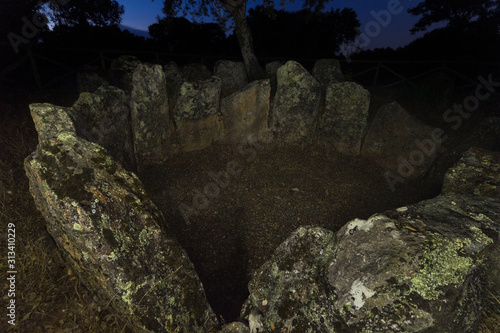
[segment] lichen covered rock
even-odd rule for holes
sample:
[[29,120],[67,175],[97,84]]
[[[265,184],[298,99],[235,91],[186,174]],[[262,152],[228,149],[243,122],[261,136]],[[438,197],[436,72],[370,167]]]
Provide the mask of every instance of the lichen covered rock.
[[332,84],[337,83],[344,82],[345,80],[344,76],[341,70],[340,62],[336,59],[320,59],[315,62],[312,73],[316,80],[324,87],[326,87]]
[[132,131],[129,120],[130,116],[129,98],[121,89],[112,86],[108,87],[100,87],[93,93],[85,92],[80,94],[79,99],[73,104],[73,109],[81,120],[78,122],[77,133],[80,137],[103,146],[113,158],[128,170],[135,170],[135,160]]
[[130,120],[134,138],[134,148],[138,171],[141,171],[146,165],[155,165],[164,163],[168,159],[169,140],[170,136],[169,117],[168,99],[165,75],[160,65],[148,65],[140,64],[135,68],[132,78],[132,87],[130,100],[131,116]]
[[257,271],[249,284],[250,295],[243,308],[241,315],[250,322],[250,332],[270,332],[283,330],[307,332],[476,332],[481,315],[485,272],[489,269],[491,261],[488,256],[493,245],[499,242],[500,200],[473,196],[441,197],[373,216],[367,220],[356,219],[348,223],[335,234],[322,228],[301,227],[278,247],[272,258]]
[[101,75],[97,73],[101,71],[98,67],[94,66],[85,66],[82,70],[78,72],[77,77],[77,86],[79,92],[94,92],[100,87],[105,87],[109,86],[109,82]]
[[360,154],[362,142],[366,131],[368,120],[368,112],[370,104],[370,93],[361,86],[353,82],[330,84],[326,90],[325,108],[320,120],[320,127],[321,139],[324,144],[331,146],[337,151],[344,154],[355,156]]
[[415,178],[425,173],[434,161],[445,137],[444,131],[425,124],[413,117],[396,102],[392,102],[379,109],[371,123],[367,131],[361,153],[365,157],[372,159],[380,166],[386,170],[386,178],[402,182],[406,179]]
[[181,71],[183,76],[184,77],[186,81],[191,82],[204,81],[209,79],[213,75],[212,74],[206,65],[198,63],[191,63],[184,66]]
[[284,65],[284,63],[280,61],[272,61],[274,62],[266,63],[265,68],[266,78],[270,80],[271,90],[271,96],[274,97],[277,89],[277,72],[280,67]]
[[163,69],[165,74],[167,87],[167,92],[169,103],[169,110],[174,110],[176,105],[177,99],[181,85],[185,80],[181,71],[175,62],[170,62],[163,67]]
[[219,332],[220,333],[250,333],[249,327],[240,322],[233,322],[224,326]]
[[245,66],[243,62],[236,62],[224,60],[220,60],[215,64],[214,69],[214,76],[221,78],[221,97],[225,97],[230,95],[245,87],[249,83],[247,75]]
[[[447,148],[444,152],[437,157],[436,161],[429,171],[429,175],[434,178],[442,181],[446,172],[458,162],[466,151],[473,147],[485,149],[485,150],[500,151],[500,117],[490,117],[485,119],[475,126],[469,131],[461,133],[462,138],[455,144],[451,147]],[[466,120],[462,120],[453,124],[453,126],[461,125],[461,122]]]
[[176,106],[173,115],[175,126],[175,130],[173,142],[175,151],[190,151],[203,149],[209,146],[214,142],[222,140],[224,134],[223,129],[222,119],[219,113],[220,109],[220,100],[221,86],[220,79],[215,76],[210,79],[205,81],[193,82],[184,82],[180,89]]
[[68,132],[76,133],[76,129],[74,121],[74,109],[67,107],[58,106],[48,103],[34,103],[29,105],[30,111],[38,136],[39,142],[55,137],[60,133],[65,131]]
[[110,84],[119,88],[123,90],[128,93],[130,93],[132,86],[132,79],[133,73],[136,67],[141,64],[140,60],[136,56],[124,55],[112,61],[109,76],[109,80]]
[[477,148],[471,148],[466,152],[455,166],[448,170],[445,175],[442,193],[446,195],[459,194],[474,194],[489,197],[500,198],[500,152],[492,152]]
[[227,97],[222,100],[221,111],[224,120],[225,136],[226,140],[233,143],[239,143],[244,142],[250,137],[259,139],[264,135],[267,130],[268,117],[269,113],[270,89],[269,80],[262,80],[258,81],[254,81],[243,89]]
[[278,137],[287,143],[291,143],[306,140],[310,140],[316,128],[320,103],[321,91],[320,85],[312,75],[298,63],[294,61],[289,61],[278,69],[277,76],[278,85],[276,94],[274,98],[272,110],[272,119],[273,131],[278,134]]
[[30,182],[30,190],[39,209],[47,221],[47,229],[54,239],[63,255],[83,284],[98,295],[104,304],[111,304],[119,314],[128,319],[131,327],[135,332],[208,332],[217,320],[207,302],[201,283],[186,254],[174,238],[168,233],[164,219],[147,194],[140,180],[132,173],[128,172],[110,158],[102,147],[78,137],[73,132],[61,132],[57,136],[40,142],[35,153],[25,159],[25,169]]

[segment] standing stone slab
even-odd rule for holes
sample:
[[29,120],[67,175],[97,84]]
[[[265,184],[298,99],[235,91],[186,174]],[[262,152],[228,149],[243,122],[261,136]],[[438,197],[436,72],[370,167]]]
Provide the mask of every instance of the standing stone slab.
[[174,110],[175,108],[179,92],[181,86],[185,80],[181,71],[175,62],[170,62],[163,67],[166,79],[168,100],[169,100],[169,110]]
[[366,132],[370,102],[370,93],[361,86],[353,82],[340,83],[332,84],[327,87],[324,113],[322,114],[319,127],[323,142],[334,147],[335,150],[343,154],[355,156],[360,154],[362,143]]
[[442,155],[441,153],[432,167],[429,171],[429,176],[436,179],[442,180],[446,172],[459,161],[464,153],[472,147],[481,148],[487,150],[500,151],[500,117],[490,117],[485,119],[475,126],[468,132],[461,133],[462,138],[458,143],[453,146],[446,149]]
[[477,148],[472,148],[465,152],[465,153],[455,166],[449,169],[445,174],[442,193],[447,195],[458,194],[473,194],[490,197],[500,198],[500,152],[493,152]]
[[460,332],[473,333],[477,331],[482,310],[484,278],[485,271],[490,267],[483,259],[489,255],[491,245],[499,243],[500,200],[473,196],[441,197],[373,216],[366,220],[356,219],[343,226],[336,234],[325,229],[313,227],[301,227],[279,246],[272,258],[256,271],[249,285],[250,295],[240,315],[249,321],[251,332],[392,332]]
[[377,113],[368,129],[361,152],[362,156],[372,159],[388,173],[387,177],[401,182],[405,179],[415,178],[426,172],[435,159],[443,140],[444,132],[423,123],[410,115],[397,102],[393,102],[382,107]]
[[328,86],[335,83],[345,82],[344,76],[341,70],[340,62],[336,59],[320,59],[316,61],[316,62],[313,68],[312,74],[320,84],[324,87]]
[[165,222],[161,213],[152,202],[139,179],[132,173],[128,172],[110,158],[102,147],[80,138],[69,132],[61,132],[57,137],[42,141],[35,152],[25,160],[25,169],[30,182],[30,190],[39,209],[47,221],[47,228],[67,261],[84,285],[99,296],[103,304],[110,304],[123,318],[127,318],[133,332],[207,332],[216,324],[216,318],[208,304],[200,281],[185,252],[176,241],[165,229]]
[[74,103],[73,108],[83,120],[82,125],[77,128],[78,135],[107,149],[110,155],[118,162],[128,170],[135,170],[135,160],[132,131],[130,123],[130,114],[129,99],[121,89],[111,86],[109,87],[100,87],[93,93],[84,92],[80,94],[79,99]]
[[157,65],[150,66],[142,64],[137,66],[133,73],[132,82],[132,88],[130,101],[131,113],[131,122],[134,139],[134,148],[138,171],[141,171],[142,167],[149,165],[155,165],[164,163],[167,159],[168,155],[170,130],[169,129],[169,115],[167,91],[165,75],[161,66]]
[[271,88],[271,95],[273,98],[275,94],[277,89],[277,72],[280,67],[284,65],[283,62],[279,61],[272,61],[274,62],[267,63],[265,67],[266,77],[270,80]]
[[59,106],[48,103],[34,103],[29,105],[31,116],[34,122],[35,127],[38,134],[38,141],[41,142],[44,140],[52,138],[58,135],[59,133],[64,131],[76,133],[76,128],[74,122],[73,112],[72,108]]
[[102,86],[104,87],[109,86],[109,82],[101,75],[97,73],[101,73],[99,67],[93,66],[85,66],[82,70],[78,72],[77,77],[77,82],[78,92],[95,92],[98,88]]
[[141,64],[140,60],[134,56],[124,55],[114,60],[111,64],[109,79],[110,84],[119,88],[123,90],[128,93],[130,93],[132,86],[132,79],[133,73],[136,67]]
[[211,79],[209,78],[213,75],[212,74],[206,65],[198,63],[191,63],[184,66],[181,71],[183,76],[187,82],[194,82],[206,80]]
[[278,69],[277,77],[278,85],[276,94],[273,102],[272,115],[272,121],[273,129],[285,143],[291,143],[303,140],[310,140],[317,126],[319,106],[320,106],[321,89],[320,85],[312,75],[298,63],[293,61],[288,61],[286,64]]
[[205,81],[191,82],[184,82],[180,89],[176,107],[173,114],[175,126],[174,144],[177,151],[190,151],[203,149],[215,142],[223,139],[223,127],[222,120],[219,114],[220,110],[220,100],[221,84],[220,79],[214,76],[210,79]]
[[223,60],[219,60],[215,65],[214,70],[214,76],[221,78],[221,97],[223,98],[232,94],[245,87],[249,83],[247,75],[245,66],[243,62],[236,62]]
[[243,89],[227,97],[222,100],[221,111],[223,116],[225,137],[229,142],[236,143],[240,143],[245,142],[249,137],[260,139],[266,133],[269,111],[270,89],[270,84],[269,80],[261,80],[259,81],[254,81]]

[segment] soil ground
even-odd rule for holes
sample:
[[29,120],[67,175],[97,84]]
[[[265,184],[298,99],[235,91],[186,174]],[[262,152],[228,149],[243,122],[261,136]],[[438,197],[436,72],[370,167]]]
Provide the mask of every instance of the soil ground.
[[319,226],[335,231],[351,219],[358,218],[365,219],[374,214],[436,196],[440,188],[429,182],[422,181],[400,184],[393,193],[383,175],[385,171],[364,158],[343,156],[315,146],[278,147],[258,145],[237,147],[218,145],[205,150],[176,155],[165,165],[150,168],[140,176],[157,206],[162,210],[168,225],[188,253],[203,283],[210,303],[216,312],[227,322],[234,320],[238,317],[242,304],[248,295],[247,286],[253,272],[269,258],[277,247],[299,226],[310,225]]

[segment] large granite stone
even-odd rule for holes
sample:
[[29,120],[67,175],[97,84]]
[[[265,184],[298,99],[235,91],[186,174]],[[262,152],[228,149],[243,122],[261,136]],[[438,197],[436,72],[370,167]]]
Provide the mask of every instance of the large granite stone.
[[266,133],[269,113],[270,89],[269,80],[262,80],[258,81],[254,81],[243,89],[223,99],[221,107],[221,112],[223,116],[226,140],[233,143],[240,143],[244,142],[250,137],[255,139],[259,139]]
[[272,129],[276,133],[278,138],[286,143],[295,143],[301,141],[310,141],[317,125],[321,94],[321,89],[320,85],[312,75],[298,63],[293,61],[289,61],[278,69],[277,76],[278,85],[272,108]]
[[353,82],[347,82],[343,83],[335,83],[328,86],[326,90],[326,94],[324,111],[321,117],[319,126],[322,142],[330,147],[331,146],[337,151],[344,154],[354,156],[359,155],[366,130],[368,121],[368,114],[370,103],[370,93],[361,86]]
[[146,193],[142,184],[135,174],[128,172],[110,158],[101,146],[87,141],[70,132],[63,132],[40,142],[35,153],[25,159],[25,169],[30,182],[30,190],[37,206],[47,222],[47,228],[68,263],[84,285],[98,296],[103,304],[111,305],[123,318],[127,318],[133,332],[208,332],[216,324],[216,318],[206,300],[201,283],[185,252],[168,231],[162,215]]

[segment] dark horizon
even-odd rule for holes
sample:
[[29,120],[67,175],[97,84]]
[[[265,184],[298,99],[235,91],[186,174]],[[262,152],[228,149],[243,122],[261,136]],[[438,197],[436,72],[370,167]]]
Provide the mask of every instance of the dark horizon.
[[[416,5],[423,0],[416,1],[408,0],[375,0],[368,3],[363,0],[335,0],[327,4],[325,10],[336,9],[351,8],[357,13],[361,26],[361,32],[372,21],[377,21],[375,13],[379,13],[387,10],[388,6],[397,6],[403,9],[396,15],[391,15],[390,23],[386,26],[382,28],[378,36],[370,38],[370,42],[367,48],[369,50],[389,47],[394,49],[405,46],[441,25],[433,25],[425,31],[411,35],[410,30],[419,18],[410,14],[406,11]],[[164,2],[160,0],[153,1],[139,2],[135,0],[119,0],[117,1],[125,7],[125,12],[122,18],[121,24],[126,27],[131,32],[143,36],[140,32],[148,32],[149,25],[157,22],[157,17],[165,17],[161,10]],[[294,3],[287,3],[285,9],[288,11],[296,11],[301,9],[303,1],[297,1]],[[262,1],[255,1],[248,4],[248,9],[256,7]],[[202,22],[213,22],[209,19],[206,19]]]

